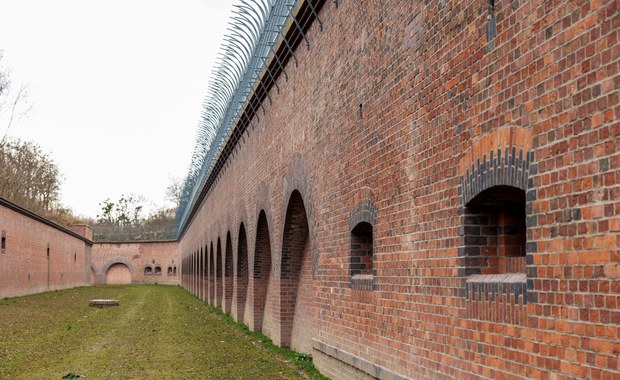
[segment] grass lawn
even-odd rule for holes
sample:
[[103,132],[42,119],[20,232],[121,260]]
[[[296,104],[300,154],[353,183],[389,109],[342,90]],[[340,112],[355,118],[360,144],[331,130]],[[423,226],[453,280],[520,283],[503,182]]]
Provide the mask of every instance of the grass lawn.
[[[0,379],[59,379],[70,373],[82,375],[89,379],[282,379],[323,378],[317,374],[307,356],[276,348],[262,335],[250,332],[196,298],[180,287],[160,285],[133,285],[125,286],[86,287],[0,300]],[[97,298],[120,300],[120,306],[99,309],[88,306],[89,300]],[[309,369],[301,370],[300,365],[304,365]]]

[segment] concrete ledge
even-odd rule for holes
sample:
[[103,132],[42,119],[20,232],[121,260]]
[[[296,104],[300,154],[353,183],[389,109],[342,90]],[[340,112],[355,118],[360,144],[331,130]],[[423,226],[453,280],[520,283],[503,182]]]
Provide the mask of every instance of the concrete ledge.
[[470,275],[465,282],[470,283],[526,283],[526,273],[506,273],[504,274],[478,274]]
[[495,300],[498,296],[501,300],[504,295],[509,297],[513,297],[515,304],[519,304],[521,298],[521,303],[527,303],[527,277],[525,273],[508,273],[504,274],[480,274],[470,275],[466,281],[466,297],[470,299],[479,300]]
[[95,300],[90,300],[89,305],[91,307],[95,307],[102,308],[104,307],[119,306],[119,301],[110,299],[93,299]]
[[372,363],[340,349],[314,339],[313,340],[312,345],[314,350],[318,351],[360,371],[361,371],[370,376],[378,379],[391,380],[404,380],[409,378],[397,374],[381,366]]

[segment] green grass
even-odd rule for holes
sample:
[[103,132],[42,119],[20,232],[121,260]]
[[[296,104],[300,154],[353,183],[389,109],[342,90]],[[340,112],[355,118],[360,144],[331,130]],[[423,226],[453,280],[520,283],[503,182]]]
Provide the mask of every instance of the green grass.
[[[274,346],[269,339],[260,334],[251,332],[214,308],[208,306],[178,286],[152,285],[87,287],[0,300],[0,379],[59,379],[70,373],[83,375],[90,379],[325,379],[316,370],[307,356]],[[108,298],[120,300],[120,306],[100,309],[88,307],[88,300],[97,298]]]

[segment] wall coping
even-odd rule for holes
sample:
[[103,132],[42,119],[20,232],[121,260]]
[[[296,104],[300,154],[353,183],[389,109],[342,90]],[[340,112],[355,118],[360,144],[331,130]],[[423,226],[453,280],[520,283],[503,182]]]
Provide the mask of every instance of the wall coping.
[[87,246],[93,246],[93,241],[88,239],[83,236],[76,233],[67,228],[56,223],[32,212],[4,198],[0,197],[0,206],[3,206],[27,217],[42,223],[46,225],[78,239],[86,243]]

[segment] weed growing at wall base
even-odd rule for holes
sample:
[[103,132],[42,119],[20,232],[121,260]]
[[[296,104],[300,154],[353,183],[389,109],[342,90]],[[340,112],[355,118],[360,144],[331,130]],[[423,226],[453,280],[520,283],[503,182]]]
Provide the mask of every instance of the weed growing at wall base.
[[270,338],[259,332],[250,331],[246,325],[239,324],[229,315],[223,313],[221,309],[210,305],[205,302],[206,307],[217,317],[232,330],[235,330],[245,338],[254,343],[256,347],[260,347],[274,354],[276,358],[284,359],[284,362],[306,373],[309,378],[320,380],[329,380],[329,378],[322,375],[315,367],[312,361],[312,355],[301,353],[275,345]]

